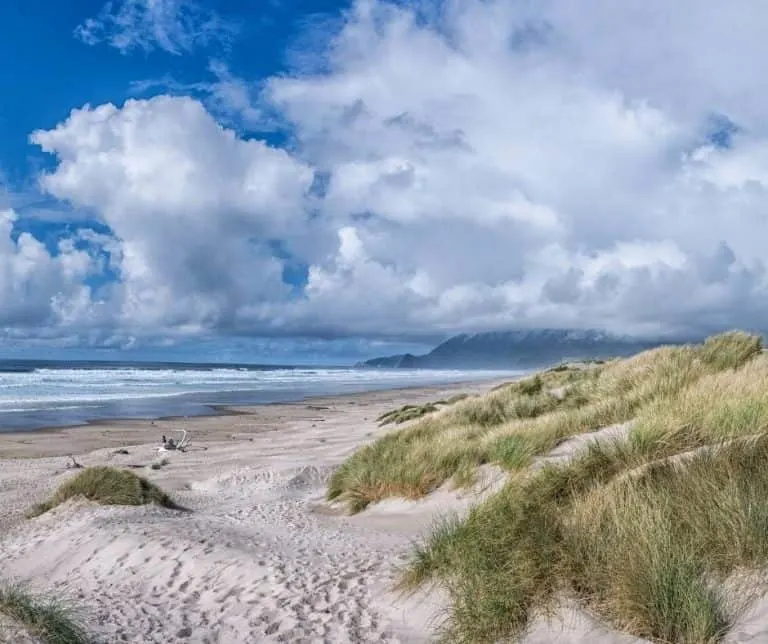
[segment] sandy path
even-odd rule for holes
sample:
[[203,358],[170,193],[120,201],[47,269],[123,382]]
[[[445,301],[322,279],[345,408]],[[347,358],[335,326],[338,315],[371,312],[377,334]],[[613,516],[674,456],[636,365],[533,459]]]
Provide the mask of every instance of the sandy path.
[[318,472],[311,470],[268,480],[248,475],[221,478],[178,497],[195,511],[187,515],[154,508],[129,509],[68,507],[37,521],[3,544],[3,560],[12,560],[11,571],[35,579],[46,579],[54,588],[80,589],[81,597],[94,610],[100,633],[109,641],[152,642],[196,641],[200,642],[289,641],[355,642],[362,641],[396,641],[397,625],[382,620],[375,606],[374,591],[391,577],[391,565],[401,552],[402,540],[387,534],[360,530],[306,511],[305,501]]
[[[179,512],[153,507],[97,507],[82,503],[69,504],[34,520],[23,520],[23,512],[71,475],[64,457],[6,459],[0,472],[0,558],[3,574],[70,597],[87,608],[92,630],[104,642],[397,642],[421,642],[430,639],[430,605],[396,601],[388,591],[394,574],[422,523],[407,520],[373,521],[331,514],[321,500],[328,475],[348,454],[380,432],[373,421],[379,413],[406,402],[429,400],[482,386],[382,393],[259,410],[258,414],[189,420],[197,450],[164,455],[170,462],[160,470],[137,470],[169,491],[192,512]],[[178,420],[161,423],[130,423],[125,426],[93,426],[64,432],[73,439],[68,446],[57,436],[53,446],[70,447],[81,464],[139,465],[157,460],[154,438]],[[53,449],[44,434],[0,436],[0,452],[28,450],[24,457]],[[114,454],[114,435],[105,441],[111,448],[81,453],[108,430],[137,439],[126,441],[128,454]],[[143,435],[144,444],[133,444]]]

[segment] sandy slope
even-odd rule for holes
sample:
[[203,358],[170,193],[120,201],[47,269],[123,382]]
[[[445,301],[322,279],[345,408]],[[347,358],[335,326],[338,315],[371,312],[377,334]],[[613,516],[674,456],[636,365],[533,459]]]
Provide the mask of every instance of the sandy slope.
[[[368,524],[363,518],[340,516],[322,501],[324,486],[333,467],[378,431],[373,420],[379,413],[408,401],[429,400],[457,391],[404,391],[345,397],[303,405],[273,406],[256,414],[189,420],[197,450],[164,455],[171,461],[160,470],[137,470],[173,493],[191,512],[178,512],[157,508],[94,507],[84,503],[69,504],[34,520],[23,520],[22,513],[72,474],[65,457],[6,459],[0,472],[0,555],[2,574],[66,594],[87,607],[94,632],[107,642],[419,642],[429,638],[430,601],[397,602],[389,592],[393,573],[423,523],[404,514]],[[72,440],[65,444],[58,436],[0,436],[0,449],[29,457],[62,446],[61,452],[75,452],[81,464],[142,465],[156,460],[155,440],[178,421],[87,427],[65,432]],[[129,454],[115,454],[114,437],[105,437],[109,448],[83,453],[83,447],[92,447],[105,431],[126,437]]]
[[[159,470],[137,469],[170,492],[191,511],[179,512],[156,508],[95,507],[83,502],[68,504],[34,520],[23,520],[23,512],[72,474],[63,455],[72,451],[83,465],[106,464],[141,466],[156,460],[155,445],[160,434],[180,425],[177,421],[90,426],[58,433],[8,436],[0,434],[0,454],[26,457],[4,460],[0,469],[0,573],[70,597],[87,609],[92,631],[104,642],[216,642],[224,644],[259,642],[429,642],[444,605],[437,594],[402,600],[389,591],[397,566],[403,562],[412,541],[443,511],[464,511],[481,496],[497,489],[504,479],[495,468],[484,468],[479,494],[459,494],[443,488],[422,502],[387,501],[349,518],[321,500],[331,470],[351,452],[378,433],[374,420],[379,413],[408,402],[431,400],[457,389],[403,391],[362,395],[257,409],[255,414],[189,420],[195,442],[193,451],[165,455],[170,462]],[[525,644],[564,643],[630,644],[641,641],[603,628],[575,609],[564,609],[558,621],[536,620]],[[757,605],[754,623],[746,624],[734,642],[766,642],[765,620]],[[579,438],[550,455],[553,460],[566,459],[585,444]],[[620,435],[627,428],[615,428],[592,436],[595,440]],[[127,454],[114,454],[116,445],[129,445]]]

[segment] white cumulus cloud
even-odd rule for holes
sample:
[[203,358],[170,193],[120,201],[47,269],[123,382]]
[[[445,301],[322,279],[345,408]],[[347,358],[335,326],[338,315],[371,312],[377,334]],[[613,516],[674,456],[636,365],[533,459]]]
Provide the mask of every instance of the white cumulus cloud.
[[111,105],[77,110],[54,130],[36,132],[31,139],[59,159],[56,170],[40,179],[44,189],[58,198],[95,212],[114,234],[115,242],[110,251],[119,280],[114,297],[119,299],[120,314],[125,324],[142,328],[173,327],[201,327],[236,325],[241,307],[262,300],[282,300],[288,291],[281,278],[282,266],[269,250],[270,240],[303,235],[307,224],[307,194],[313,178],[312,170],[286,153],[255,140],[245,141],[216,123],[198,102],[185,98],[160,97],[147,101],[128,101],[121,109]]
[[[707,332],[727,326],[764,327],[768,309],[765,242],[768,237],[768,133],[763,116],[768,107],[759,61],[768,58],[768,43],[759,29],[768,8],[749,0],[720,3],[641,1],[586,3],[566,0],[527,3],[508,0],[405,3],[359,0],[345,15],[339,30],[313,55],[317,64],[263,80],[260,105],[223,66],[216,74],[227,82],[227,101],[257,122],[262,113],[277,114],[291,134],[284,150],[224,128],[196,99],[166,97],[79,109],[54,129],[34,133],[33,141],[56,157],[57,165],[41,179],[46,192],[100,218],[112,232],[107,253],[119,278],[108,297],[118,327],[157,331],[386,336],[530,326],[596,327],[642,334]],[[287,284],[283,272],[292,266],[304,271],[306,278]],[[70,294],[78,312],[90,306],[80,293]],[[169,51],[187,48],[171,36]]]
[[95,258],[85,250],[77,248],[72,240],[62,240],[55,252],[49,251],[44,244],[28,233],[13,234],[13,226],[18,216],[13,210],[2,210],[0,214],[0,331],[14,328],[31,329],[35,330],[47,327],[64,327],[82,323],[82,312],[91,310],[93,306],[90,288],[84,284],[84,280],[96,272]]

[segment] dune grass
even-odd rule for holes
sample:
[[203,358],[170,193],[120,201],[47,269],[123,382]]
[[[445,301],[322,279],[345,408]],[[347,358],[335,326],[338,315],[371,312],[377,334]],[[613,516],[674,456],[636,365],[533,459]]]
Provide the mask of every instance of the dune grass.
[[428,414],[436,412],[443,407],[452,405],[469,397],[468,394],[461,393],[453,396],[445,400],[440,400],[420,405],[407,404],[399,408],[385,413],[376,419],[380,426],[384,426],[390,424],[402,424],[422,417]]
[[384,413],[376,419],[380,426],[391,424],[401,424],[419,418],[430,413],[438,411],[438,406],[434,403],[428,403],[421,405],[415,405],[409,404],[397,409]]
[[[609,365],[610,381],[598,384],[587,407],[570,412],[586,424],[601,413],[610,417],[626,406],[638,419],[627,439],[591,445],[569,462],[514,476],[503,490],[471,510],[466,519],[444,517],[415,549],[399,585],[405,590],[439,582],[452,600],[449,617],[441,632],[446,642],[490,642],[518,636],[525,631],[533,615],[552,610],[567,596],[621,630],[658,642],[706,643],[720,641],[746,603],[768,590],[748,574],[768,566],[768,362],[756,337],[731,332],[698,346],[660,349]],[[613,409],[607,391],[625,399]],[[512,453],[528,443],[509,443]]]
[[720,372],[703,378],[676,396],[659,399],[642,411],[638,418],[638,423],[632,435],[632,444],[635,449],[650,456],[660,457],[672,452],[695,448],[719,440],[768,431],[768,359],[762,357],[751,361],[739,370]]
[[[589,482],[591,477],[580,472],[585,463],[578,459],[569,465],[546,468],[528,480],[511,482],[505,490],[474,509],[465,520],[443,519],[425,542],[416,547],[402,580],[403,589],[439,581],[448,590],[453,608],[443,633],[446,642],[482,642],[521,635],[533,613],[555,608],[562,595],[568,595],[621,630],[659,642],[703,643],[720,641],[737,613],[760,589],[732,577],[738,571],[763,569],[768,560],[768,435],[724,443],[716,449],[699,452],[683,463],[661,460],[634,476],[614,477],[602,485],[571,485],[574,481]],[[721,590],[723,580],[732,581],[728,595]]]
[[512,460],[509,440],[497,445],[481,442],[489,430],[513,419],[531,419],[561,407],[575,407],[583,402],[575,389],[562,396],[554,395],[539,385],[542,379],[538,377],[506,385],[481,398],[467,398],[410,426],[391,433],[358,451],[335,472],[331,479],[328,492],[328,499],[343,498],[353,512],[361,510],[371,503],[391,496],[415,498],[425,495],[450,478],[463,474],[479,465],[498,459]]
[[[473,480],[468,473],[482,464],[493,463],[513,471],[526,467],[535,456],[546,452],[569,437],[655,413],[665,428],[661,410],[681,392],[703,378],[720,374],[728,381],[734,371],[752,360],[762,349],[759,338],[739,331],[712,337],[700,345],[664,347],[642,353],[632,358],[576,368],[557,367],[530,377],[498,387],[484,396],[463,400],[443,409],[431,411],[428,416],[383,437],[355,453],[332,476],[327,493],[328,499],[345,501],[352,512],[360,511],[370,504],[391,496],[419,498],[452,478],[456,484]],[[644,429],[645,435],[650,437],[652,430]]]
[[38,516],[73,498],[81,497],[103,505],[143,505],[153,503],[167,508],[180,509],[173,499],[154,484],[130,471],[106,466],[84,468],[61,485],[49,500],[37,505],[28,513],[29,518]]
[[[619,629],[656,642],[708,643],[720,641],[746,603],[768,589],[756,582],[768,563],[768,361],[758,337],[733,331],[692,346],[664,347],[580,371],[558,368],[497,389],[480,398],[464,401],[387,435],[353,455],[332,478],[328,497],[343,499],[354,512],[386,496],[418,497],[454,476],[470,481],[472,469],[483,463],[497,463],[511,471],[506,487],[471,510],[466,517],[444,517],[436,523],[428,537],[416,546],[399,584],[402,591],[437,582],[451,598],[449,616],[441,631],[446,642],[493,642],[521,636],[534,616],[554,609],[567,597]],[[525,466],[569,436],[630,420],[636,421],[626,439],[591,444],[571,460],[532,471]]]
[[17,585],[0,586],[0,613],[12,620],[31,635],[36,637],[46,644],[87,644],[91,641],[83,625],[81,617],[73,607],[64,602],[40,597]]

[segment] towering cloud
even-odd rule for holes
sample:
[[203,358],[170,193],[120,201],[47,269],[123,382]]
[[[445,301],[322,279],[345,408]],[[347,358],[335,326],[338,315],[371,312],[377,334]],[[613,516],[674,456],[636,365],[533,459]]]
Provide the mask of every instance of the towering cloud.
[[[284,150],[224,129],[196,99],[165,96],[77,110],[54,130],[36,132],[31,139],[56,158],[56,167],[41,179],[46,192],[95,214],[110,229],[107,252],[117,281],[99,304],[117,326],[138,332],[216,330],[234,333],[383,336],[529,326],[586,326],[631,333],[699,333],[727,326],[763,327],[768,309],[766,272],[768,141],[764,116],[768,95],[759,76],[768,46],[759,29],[768,8],[746,0],[727,3],[599,2],[588,9],[574,0],[529,3],[506,0],[408,4],[361,0],[346,14],[340,28],[314,56],[315,65],[265,80],[261,101],[249,114],[276,113],[290,134]],[[58,298],[74,298],[77,315],[85,315],[88,299],[75,285],[84,268]]]

